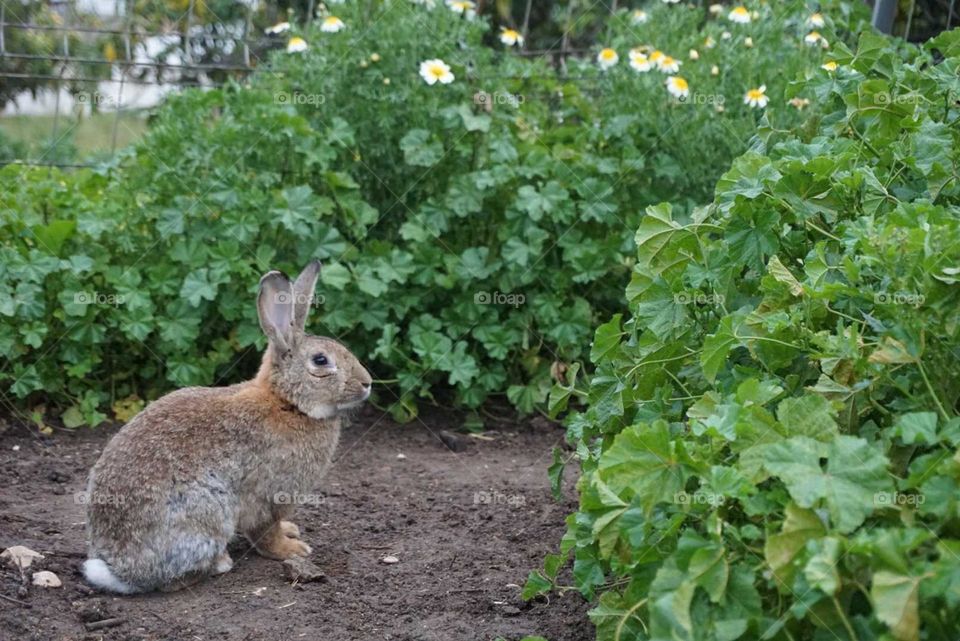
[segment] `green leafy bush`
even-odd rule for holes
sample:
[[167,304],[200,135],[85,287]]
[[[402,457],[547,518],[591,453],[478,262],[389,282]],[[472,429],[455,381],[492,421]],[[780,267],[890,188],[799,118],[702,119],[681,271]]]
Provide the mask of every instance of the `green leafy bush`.
[[[584,397],[590,407],[568,419],[568,436],[582,467],[579,511],[570,516],[561,551],[527,582],[527,597],[556,587],[557,570],[572,553],[576,589],[600,601],[591,614],[599,639],[843,639],[952,640],[960,634],[960,446],[958,333],[960,324],[960,29],[937,37],[924,51],[865,34],[855,54],[838,45],[830,52],[837,69],[812,71],[789,88],[788,95],[806,92],[824,111],[794,133],[763,129],[753,150],[738,158],[719,180],[712,205],[687,214],[664,204],[649,209],[636,234],[637,259],[626,294],[629,314],[618,314],[597,329],[590,354],[597,370],[586,387],[572,379],[554,389],[550,402],[560,412],[573,396]],[[558,479],[563,461],[559,456],[552,472]]]
[[[258,274],[273,266],[292,270],[314,256],[323,260],[322,305],[311,321],[315,331],[341,337],[380,373],[397,384],[382,392],[402,419],[415,414],[417,400],[451,389],[457,404],[475,408],[491,395],[502,395],[524,412],[545,401],[554,374],[581,356],[597,321],[615,310],[634,261],[633,233],[647,205],[673,197],[681,211],[707,199],[712,185],[757,129],[786,130],[820,106],[814,101],[802,113],[783,97],[787,79],[820,67],[825,51],[802,42],[811,8],[795,0],[773,10],[759,4],[756,19],[744,26],[700,8],[656,3],[646,24],[633,26],[627,10],[610,17],[609,44],[620,52],[620,64],[603,71],[593,57],[569,61],[566,72],[482,44],[487,25],[438,6],[432,10],[395,0],[367,12],[361,2],[333,6],[346,28],[333,34],[314,26],[300,34],[307,51],[274,53],[270,66],[244,86],[185,92],[160,109],[142,143],[100,171],[64,174],[8,168],[0,173],[3,272],[0,287],[0,349],[13,360],[0,379],[17,400],[44,396],[71,410],[71,422],[97,422],[104,407],[124,400],[121,409],[177,386],[235,380],[252,369],[262,341],[251,302]],[[679,102],[666,91],[664,73],[637,73],[628,64],[628,49],[646,44],[682,58],[692,98]],[[864,13],[835,2],[823,30],[831,40],[856,30]],[[444,59],[456,80],[428,86],[417,73],[422,61]],[[772,102],[765,111],[743,104],[744,92],[764,83]],[[687,52],[710,36],[716,44],[693,61]]]

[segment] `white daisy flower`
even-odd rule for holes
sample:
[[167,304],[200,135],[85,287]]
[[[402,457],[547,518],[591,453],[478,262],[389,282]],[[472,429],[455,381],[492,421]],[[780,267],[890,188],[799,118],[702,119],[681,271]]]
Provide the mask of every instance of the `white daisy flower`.
[[346,27],[342,20],[335,16],[329,16],[324,18],[321,25],[321,31],[327,33],[337,33]]
[[761,85],[760,87],[748,90],[744,97],[744,103],[755,108],[765,108],[769,102],[769,98],[765,93],[766,88],[765,85]]
[[736,23],[743,24],[747,24],[751,22],[751,14],[744,6],[740,5],[731,10],[728,15],[728,19]]
[[681,62],[669,56],[663,56],[656,63],[659,70],[664,73],[673,74],[678,72]]
[[676,98],[683,100],[689,97],[689,86],[686,80],[679,76],[671,76],[666,81],[666,88],[669,93]]
[[475,11],[476,7],[475,3],[469,0],[447,0],[447,6],[454,12],[465,16],[472,19],[475,15]]
[[690,49],[688,55],[689,59],[694,61],[699,60],[700,54],[699,56],[699,52],[695,49]]
[[602,70],[606,70],[612,67],[618,63],[619,57],[616,51],[611,48],[603,48],[598,54],[597,61]]
[[747,36],[744,40],[744,46],[747,48],[752,48],[754,44],[752,37]]
[[658,66],[660,61],[665,55],[664,53],[659,50],[655,50],[650,53],[648,57],[650,62]]
[[822,65],[821,64],[821,68],[829,72],[833,72],[837,70],[839,64],[834,61],[829,61]]
[[728,40],[732,38],[732,34],[728,31],[725,31],[721,33],[721,39],[724,40]]
[[272,26],[265,29],[264,32],[269,35],[274,35],[284,33],[291,29],[290,23],[285,21],[286,22],[280,22]]
[[664,3],[669,4],[675,4],[679,2],[681,0],[663,0]]
[[714,15],[718,15],[722,12],[724,8],[722,4],[711,4],[709,7],[709,12]]
[[720,70],[718,66],[717,65],[713,65],[710,72],[712,76],[718,76],[720,72]]
[[504,45],[511,46],[517,46],[522,47],[524,43],[523,36],[517,31],[513,29],[502,27],[501,29],[500,40]]
[[438,82],[442,84],[448,84],[454,81],[454,76],[449,67],[442,59],[431,59],[420,63],[419,74],[428,85],[433,85]]
[[812,46],[816,46],[818,45],[824,48],[828,48],[829,44],[827,40],[817,31],[812,31],[804,37],[805,43]]
[[303,38],[299,37],[292,37],[288,42],[286,50],[289,53],[296,53],[306,51],[309,47],[307,43]]
[[653,66],[653,64],[648,58],[646,54],[639,48],[635,48],[630,51],[629,56],[630,60],[629,65],[638,72],[644,73],[650,71]]
[[634,10],[631,15],[631,21],[633,25],[637,25],[642,24],[647,22],[649,18],[648,14],[644,11],[640,10]]
[[825,19],[821,13],[818,12],[811,14],[807,20],[807,24],[813,27],[818,28],[823,28],[825,25]]

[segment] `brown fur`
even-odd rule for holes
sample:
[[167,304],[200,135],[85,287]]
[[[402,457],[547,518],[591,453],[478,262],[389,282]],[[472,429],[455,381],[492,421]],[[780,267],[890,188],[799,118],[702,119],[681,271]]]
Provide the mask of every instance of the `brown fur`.
[[[90,563],[106,563],[113,576],[101,581],[85,566],[88,579],[104,588],[130,592],[177,588],[209,574],[229,570],[228,542],[236,535],[245,535],[262,555],[278,559],[310,554],[310,547],[299,540],[299,530],[288,521],[297,500],[313,491],[332,459],[339,438],[341,413],[368,397],[371,381],[369,374],[343,345],[331,339],[305,335],[302,326],[316,279],[317,266],[310,265],[293,285],[275,271],[263,277],[258,304],[261,322],[271,341],[255,379],[224,388],[185,388],[158,399],[130,421],[108,444],[90,474],[88,516]],[[306,300],[276,303],[273,298],[287,283],[294,295],[309,288]],[[323,354],[329,363],[318,367],[314,362],[315,354]]]

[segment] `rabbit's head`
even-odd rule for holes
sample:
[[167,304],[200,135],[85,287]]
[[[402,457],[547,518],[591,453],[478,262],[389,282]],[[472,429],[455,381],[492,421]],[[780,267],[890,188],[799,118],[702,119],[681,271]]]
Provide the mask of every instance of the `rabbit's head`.
[[305,334],[305,322],[314,297],[314,291],[320,269],[320,261],[312,261],[292,283],[283,272],[272,271],[262,276],[258,298],[258,312],[261,326],[269,340],[269,346],[264,358],[264,368],[276,393],[303,413],[315,419],[330,418],[363,402],[370,394],[372,379],[368,372],[345,346],[333,339]]

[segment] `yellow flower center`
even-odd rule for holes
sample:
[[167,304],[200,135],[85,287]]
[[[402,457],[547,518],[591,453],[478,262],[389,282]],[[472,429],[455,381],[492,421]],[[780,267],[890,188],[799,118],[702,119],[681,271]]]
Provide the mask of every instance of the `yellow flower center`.
[[681,91],[684,91],[688,89],[688,84],[686,80],[682,78],[678,77],[674,77],[670,80],[675,88]]
[[757,89],[752,89],[747,92],[748,98],[752,100],[757,100],[761,99],[765,95],[763,90]]
[[324,24],[328,26],[336,26],[341,22],[340,19],[334,16],[330,16],[324,20]]
[[611,60],[615,58],[616,54],[615,50],[608,48],[604,48],[600,53],[600,57],[604,60]]
[[742,6],[738,6],[731,11],[732,14],[741,17],[748,17],[749,13],[747,9]]
[[516,39],[520,34],[516,30],[510,29],[504,29],[502,33],[503,36],[513,39]]
[[430,75],[438,79],[442,78],[446,74],[447,70],[443,66],[436,64],[429,66],[428,72]]

